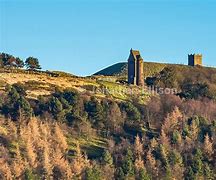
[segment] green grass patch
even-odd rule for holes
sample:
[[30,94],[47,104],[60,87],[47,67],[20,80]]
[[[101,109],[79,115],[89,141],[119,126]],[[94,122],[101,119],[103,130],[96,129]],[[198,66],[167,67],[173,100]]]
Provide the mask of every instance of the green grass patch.
[[84,136],[76,138],[71,137],[68,137],[68,141],[70,149],[70,150],[75,151],[76,149],[76,143],[78,142],[80,146],[82,151],[86,153],[89,158],[93,158],[100,157],[102,155],[103,151],[107,146],[107,140],[103,138],[97,137],[93,137],[89,138]]

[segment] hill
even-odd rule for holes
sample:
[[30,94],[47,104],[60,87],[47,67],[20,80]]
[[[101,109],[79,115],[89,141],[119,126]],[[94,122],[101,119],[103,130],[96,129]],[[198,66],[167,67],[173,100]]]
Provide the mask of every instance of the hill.
[[110,76],[117,75],[121,76],[123,75],[124,77],[127,67],[127,63],[121,62],[123,63],[118,63],[110,66],[102,70],[101,70],[94,74],[95,75],[99,75]]
[[[178,73],[181,73],[181,70],[191,71],[193,72],[198,70],[197,69],[187,65],[175,64],[158,63],[154,62],[144,62],[144,77],[153,77],[157,75],[159,73],[166,67],[171,68],[177,68],[175,69],[180,70]],[[95,73],[94,75],[113,76],[127,77],[127,63],[125,62],[121,62],[123,63],[117,63],[101,70]],[[208,74],[208,70],[211,73],[215,73],[214,71],[216,68],[207,67],[203,67],[202,72],[203,70],[206,71]],[[182,73],[184,73],[183,71]]]
[[216,70],[212,68],[196,67],[191,67],[180,65],[172,65],[152,63],[145,63],[146,73],[146,85],[161,88],[178,88],[178,94],[156,94],[154,90],[150,91],[118,81],[122,77],[126,78],[125,65],[121,63],[110,73],[105,76],[97,75],[90,77],[78,77],[67,73],[56,71],[35,71],[13,68],[0,68],[0,179],[83,179],[87,180],[96,179],[100,180],[108,179],[215,179],[216,170],[215,166],[216,124],[216,104],[214,97],[215,76]]
[[[125,62],[121,62],[123,63],[118,63],[110,66],[100,71],[95,73],[94,75],[115,76],[119,76],[126,77],[127,75],[127,63]],[[158,63],[148,62],[144,62],[144,75],[145,77],[152,76],[159,72],[165,67],[169,65],[169,64]]]

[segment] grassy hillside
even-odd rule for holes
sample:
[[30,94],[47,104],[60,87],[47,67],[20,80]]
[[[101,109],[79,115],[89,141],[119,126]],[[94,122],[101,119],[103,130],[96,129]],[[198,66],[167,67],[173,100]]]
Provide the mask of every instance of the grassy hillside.
[[[106,98],[104,97],[112,98],[120,100],[130,100],[133,98],[129,92],[131,88],[139,92],[143,91],[138,87],[133,86],[129,86],[125,84],[116,83],[116,78],[113,79],[113,77],[107,78],[101,76],[89,77],[77,77],[73,75],[67,73],[56,71],[51,72],[56,74],[55,76],[51,76],[50,73],[44,72],[31,72],[23,70],[4,69],[0,69],[0,90],[4,91],[6,85],[10,85],[17,84],[21,85],[25,90],[28,98],[36,99],[40,96],[49,95],[55,91],[55,89],[61,89],[72,88],[80,93],[89,93],[101,98]],[[145,100],[150,96],[149,92],[145,91],[139,94],[142,94],[138,98],[140,101],[140,103],[145,103]]]
[[[120,76],[126,77],[127,75],[127,63],[125,62],[121,63],[118,63],[108,67],[94,74],[94,75],[117,76],[115,75]],[[144,75],[145,77],[152,76],[161,71],[164,67],[168,66],[168,64],[157,63],[149,62],[144,62]]]
[[124,62],[120,63],[118,63],[110,66],[104,69],[99,71],[100,72],[98,72],[93,75],[103,75],[107,76],[118,75],[122,76],[120,75],[125,75],[126,70],[127,68],[127,64]]
[[[159,73],[166,67],[176,69],[176,72],[179,74],[183,74],[183,76],[185,72],[192,72],[190,73],[197,72],[198,74],[199,70],[201,74],[204,72],[210,74],[215,74],[216,68],[204,67],[202,69],[200,68],[196,68],[189,66],[185,65],[173,64],[169,64],[150,62],[144,62],[144,77],[153,77],[157,75]],[[127,75],[127,63],[125,62],[121,63],[118,63],[108,67],[100,71],[95,73],[94,75],[114,76],[126,77]]]

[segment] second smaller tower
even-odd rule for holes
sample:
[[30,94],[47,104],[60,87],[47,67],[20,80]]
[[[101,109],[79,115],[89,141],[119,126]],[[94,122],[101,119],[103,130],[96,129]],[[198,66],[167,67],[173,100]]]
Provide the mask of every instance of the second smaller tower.
[[188,55],[188,65],[191,66],[196,66],[197,65],[202,66],[202,54],[192,54]]

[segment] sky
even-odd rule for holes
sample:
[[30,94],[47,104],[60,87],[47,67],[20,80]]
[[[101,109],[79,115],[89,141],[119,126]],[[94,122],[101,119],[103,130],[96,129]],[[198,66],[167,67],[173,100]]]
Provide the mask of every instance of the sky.
[[38,58],[44,70],[59,70],[82,76],[90,75],[110,65],[127,60],[130,48],[140,50],[142,56],[144,61],[183,64],[187,64],[187,55],[193,53],[198,53],[203,54],[203,64],[207,66],[216,66],[216,1],[212,0],[110,0],[0,0],[0,52],[5,52],[21,58],[24,60],[30,56]]

